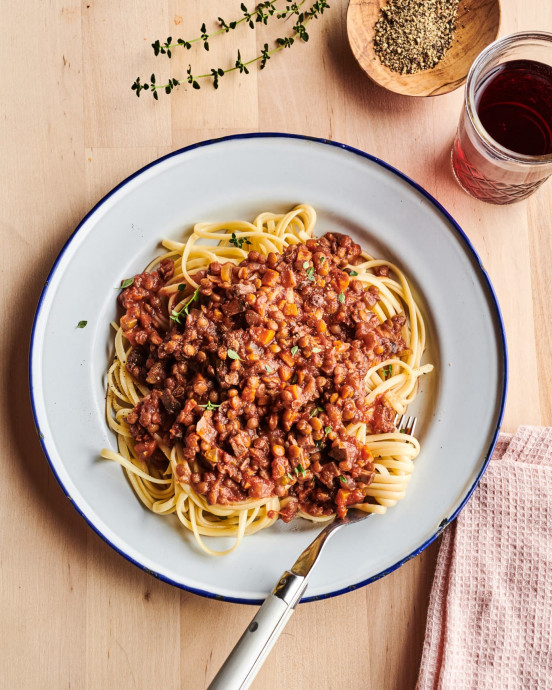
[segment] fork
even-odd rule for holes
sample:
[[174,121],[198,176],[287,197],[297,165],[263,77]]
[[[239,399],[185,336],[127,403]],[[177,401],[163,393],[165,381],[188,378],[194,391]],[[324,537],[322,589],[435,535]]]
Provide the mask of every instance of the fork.
[[[283,573],[272,592],[266,599],[209,686],[208,690],[246,690],[254,679],[306,590],[309,576],[329,538],[344,526],[357,523],[372,515],[358,509],[350,508],[343,519],[335,519],[327,525],[301,554],[291,569]],[[396,414],[394,421],[395,427],[402,433],[413,435],[416,424],[416,417]]]

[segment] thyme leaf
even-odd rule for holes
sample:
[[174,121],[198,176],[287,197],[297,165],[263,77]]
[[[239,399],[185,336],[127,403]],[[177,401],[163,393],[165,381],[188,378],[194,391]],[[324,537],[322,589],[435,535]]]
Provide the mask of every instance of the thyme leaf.
[[[178,311],[173,309],[169,318],[177,323],[181,324],[180,317],[183,313],[187,316],[189,312],[189,308],[192,303],[193,302],[198,299],[199,293],[199,288],[196,289],[193,294],[186,304]],[[179,288],[180,291],[180,285]]]
[[309,418],[311,418],[315,416],[320,412],[324,412],[324,408],[318,406],[310,413]]
[[236,247],[241,249],[245,243],[247,246],[252,244],[250,240],[246,237],[242,237],[238,238],[236,235],[236,233],[232,233],[230,241],[230,244],[232,244]]
[[210,401],[207,401],[209,402],[205,405],[198,405],[198,407],[204,408],[206,411],[218,409],[220,406],[220,404],[214,404]]

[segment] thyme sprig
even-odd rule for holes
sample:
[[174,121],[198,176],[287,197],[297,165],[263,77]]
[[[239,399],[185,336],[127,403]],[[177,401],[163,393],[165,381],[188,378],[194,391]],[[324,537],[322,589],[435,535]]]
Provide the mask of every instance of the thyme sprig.
[[209,39],[217,35],[235,29],[238,24],[245,22],[253,29],[256,23],[267,24],[269,17],[275,14],[279,19],[294,15],[296,19],[292,35],[275,39],[276,47],[270,50],[267,42],[258,56],[244,62],[239,51],[233,67],[226,69],[219,67],[211,68],[208,73],[193,75],[191,64],[187,70],[186,75],[183,79],[169,78],[165,84],[157,84],[155,74],[151,75],[149,82],[142,82],[139,76],[131,87],[139,98],[141,91],[151,90],[154,100],[158,100],[158,91],[163,89],[167,95],[183,83],[188,83],[196,90],[201,89],[200,80],[211,79],[214,88],[218,89],[220,79],[226,74],[236,71],[249,74],[249,66],[259,62],[259,69],[264,69],[268,61],[273,55],[286,48],[290,48],[296,41],[308,42],[309,36],[306,27],[309,21],[316,19],[330,7],[327,0],[316,0],[309,9],[302,12],[301,8],[306,0],[287,5],[285,11],[277,12],[274,0],[259,3],[251,13],[242,2],[241,9],[244,14],[241,19],[228,23],[219,17],[222,28],[211,34],[206,33],[205,22],[201,28],[201,34],[198,38],[187,41],[179,38],[174,45],[170,36],[163,45],[158,40],[152,44],[155,54],[165,54],[170,58],[175,47],[182,46],[189,50],[194,42],[203,41],[204,49],[209,50]]
[[247,237],[242,237],[238,238],[235,232],[231,233],[231,239],[229,240],[230,244],[232,244],[236,247],[241,249],[242,248],[244,244],[249,245],[253,244],[252,243]]
[[257,5],[253,11],[249,11],[245,3],[241,3],[242,18],[228,22],[218,16],[218,22],[221,28],[211,33],[207,33],[206,24],[202,24],[200,28],[200,36],[189,40],[178,38],[174,44],[172,36],[168,37],[164,44],[157,40],[151,44],[155,55],[165,54],[171,59],[173,49],[180,47],[190,50],[193,44],[203,42],[204,50],[209,51],[209,40],[215,37],[236,29],[240,24],[245,23],[253,30],[256,23],[267,25],[269,18],[276,14],[278,19],[286,18],[293,13],[298,15],[300,7],[304,4],[305,0],[299,3],[293,3],[286,7],[285,11],[278,11],[275,5],[275,0],[268,0]]
[[207,411],[210,411],[218,409],[221,405],[219,404],[214,404],[210,401],[208,401],[207,404],[203,405],[198,405],[198,407],[203,408]]

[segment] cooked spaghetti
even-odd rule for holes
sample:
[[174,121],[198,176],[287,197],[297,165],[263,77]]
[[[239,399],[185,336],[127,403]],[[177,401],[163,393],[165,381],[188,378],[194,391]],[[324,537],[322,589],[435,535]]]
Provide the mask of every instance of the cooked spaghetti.
[[[433,367],[420,364],[425,345],[425,326],[404,274],[390,262],[372,258],[347,236],[331,232],[318,239],[314,237],[315,210],[302,204],[285,214],[262,213],[252,222],[198,223],[186,243],[163,240],[167,252],[153,261],[144,272],[123,282],[119,302],[124,310],[115,338],[115,357],[108,373],[107,418],[118,439],[118,452],[102,449],[101,456],[120,462],[140,500],[156,514],[175,514],[208,554],[223,555],[236,548],[243,536],[296,516],[319,522],[345,516],[349,506],[380,514],[404,497],[419,447],[417,440],[395,428],[395,414],[403,414],[416,395],[418,378]],[[204,544],[203,536],[234,536],[233,547],[225,551],[214,551]]]

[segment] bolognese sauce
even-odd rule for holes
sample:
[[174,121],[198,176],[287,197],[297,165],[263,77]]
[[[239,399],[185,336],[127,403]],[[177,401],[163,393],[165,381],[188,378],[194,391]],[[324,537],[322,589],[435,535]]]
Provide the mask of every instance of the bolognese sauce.
[[316,517],[346,514],[347,507],[362,502],[375,473],[369,448],[347,432],[346,426],[362,422],[370,434],[392,432],[395,412],[381,395],[367,406],[366,373],[375,365],[405,353],[406,345],[402,333],[407,319],[397,314],[382,323],[372,310],[380,298],[376,286],[367,289],[350,268],[360,261],[361,248],[345,235],[333,233],[286,247],[281,254],[251,251],[240,264],[215,262],[192,275],[199,288],[183,300],[185,306],[166,317],[169,292],[174,292],[172,260],[165,258],[154,272],[138,274],[118,298],[125,312],[119,323],[132,348],[125,365],[134,378],[150,391],[126,417],[139,459],[159,470],[168,463],[159,446],[181,444],[184,461],[176,466],[177,480],[190,485],[211,504],[223,505],[272,496],[281,498],[280,518],[288,523],[299,510]]

